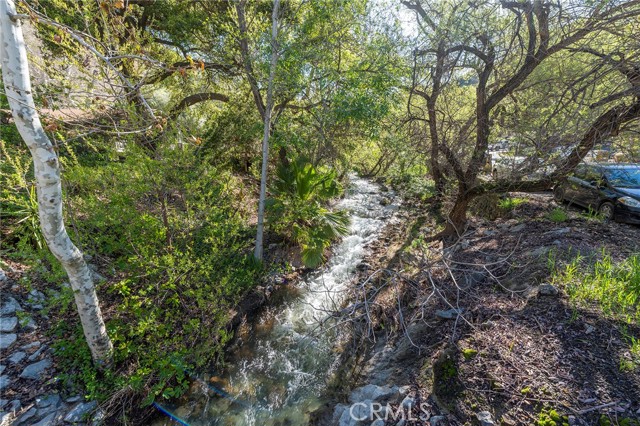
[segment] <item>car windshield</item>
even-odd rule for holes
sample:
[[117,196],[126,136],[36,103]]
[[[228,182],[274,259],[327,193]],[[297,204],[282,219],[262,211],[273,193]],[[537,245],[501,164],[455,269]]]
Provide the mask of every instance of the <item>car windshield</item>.
[[640,167],[636,168],[625,168],[607,169],[604,171],[608,181],[611,185],[615,187],[636,188],[640,188]]

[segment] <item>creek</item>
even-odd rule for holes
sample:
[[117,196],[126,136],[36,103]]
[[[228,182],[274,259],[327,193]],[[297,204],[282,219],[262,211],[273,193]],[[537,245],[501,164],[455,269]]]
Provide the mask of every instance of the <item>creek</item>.
[[[349,234],[333,247],[330,259],[325,265],[296,285],[285,286],[259,315],[253,319],[249,331],[237,349],[228,355],[224,369],[216,373],[207,383],[227,393],[226,397],[215,394],[207,384],[189,394],[188,401],[175,409],[174,413],[189,424],[195,426],[211,425],[238,426],[269,425],[307,425],[311,414],[327,401],[326,390],[328,382],[339,366],[340,354],[334,349],[341,330],[331,321],[330,313],[340,309],[353,283],[357,265],[362,262],[367,252],[367,246],[378,238],[384,226],[392,220],[399,207],[392,192],[386,192],[369,180],[353,176],[344,198],[336,204],[335,208],[346,209],[350,214]],[[164,418],[159,424],[170,424]]]

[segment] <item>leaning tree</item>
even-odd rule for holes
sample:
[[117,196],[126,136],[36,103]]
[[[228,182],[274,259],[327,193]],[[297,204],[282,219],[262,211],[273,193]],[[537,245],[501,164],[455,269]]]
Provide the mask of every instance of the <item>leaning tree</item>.
[[[428,123],[430,169],[439,196],[445,190],[446,182],[453,182],[455,199],[448,215],[448,224],[441,236],[460,234],[465,226],[469,204],[477,196],[488,191],[539,190],[549,188],[553,182],[569,173],[595,145],[618,133],[624,126],[640,117],[637,44],[629,43],[637,32],[640,1],[617,2],[601,1],[587,4],[583,2],[503,1],[428,2],[420,0],[405,0],[403,4],[415,12],[419,24],[421,44],[413,50],[413,73],[410,104],[426,110],[426,117],[419,117]],[[501,121],[510,110],[512,121],[517,123],[519,111],[514,105],[528,102],[528,97],[544,92],[540,86],[545,86],[545,96],[556,96],[563,108],[538,111],[537,125],[541,130],[554,123],[553,117],[568,115],[573,117],[573,137],[555,134],[554,138],[567,154],[558,156],[549,142],[541,150],[539,141],[533,140],[532,149],[526,150],[521,173],[496,181],[483,180],[482,175],[491,138],[496,136]],[[564,74],[552,84],[536,81],[551,59],[563,55],[565,60],[588,61],[589,66],[576,67],[573,72]],[[599,42],[604,36],[619,37],[614,48],[604,46]],[[545,171],[541,178],[531,179],[531,171]],[[612,84],[602,84],[603,79],[609,79]]]

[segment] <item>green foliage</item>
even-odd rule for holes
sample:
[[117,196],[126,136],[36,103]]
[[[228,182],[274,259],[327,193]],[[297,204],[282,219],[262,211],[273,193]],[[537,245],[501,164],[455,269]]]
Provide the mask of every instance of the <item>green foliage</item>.
[[632,323],[637,323],[640,318],[640,311],[637,304],[640,299],[640,254],[634,254],[619,262],[615,262],[609,254],[603,253],[602,258],[591,265],[579,255],[566,265],[555,272],[553,278],[554,283],[564,286],[572,301],[577,304],[586,303],[594,303],[601,308],[606,315]]
[[590,207],[585,211],[581,213],[581,216],[590,221],[604,222],[604,217],[596,210],[595,210]]
[[507,197],[499,200],[498,206],[505,212],[509,212],[528,201],[524,198],[512,197]]
[[546,215],[546,218],[551,221],[554,222],[558,223],[568,221],[569,217],[565,210],[561,208],[557,207],[556,207]]
[[536,426],[569,426],[568,416],[564,415],[564,416],[559,415],[555,409],[548,410],[544,410],[540,412],[538,419],[536,422]]
[[478,351],[474,349],[470,348],[464,348],[466,349],[462,349],[462,353],[465,359],[468,360],[469,360],[475,357],[478,353]]
[[[87,165],[70,161],[64,175],[66,188],[67,220],[72,238],[89,254],[99,254],[103,273],[109,275],[108,284],[98,285],[99,298],[108,306],[107,329],[114,345],[116,369],[103,374],[96,372],[79,323],[76,319],[71,290],[62,287],[45,311],[58,320],[51,326],[56,338],[55,349],[63,381],[72,387],[79,387],[88,398],[110,399],[116,390],[125,388],[146,397],[145,404],[157,398],[179,397],[189,386],[185,370],[194,371],[223,361],[223,348],[232,336],[227,329],[231,312],[243,295],[258,282],[262,272],[251,256],[253,233],[238,207],[244,201],[235,196],[238,182],[232,175],[207,164],[194,164],[193,152],[186,150],[160,149],[153,159],[131,147],[121,162],[104,161]],[[67,278],[49,252],[21,244],[15,255],[17,259],[31,266],[30,277],[59,285]]]
[[38,205],[31,164],[31,158],[26,149],[16,144],[8,144],[0,138],[0,153],[4,159],[0,167],[0,221],[4,222],[6,229],[10,231],[8,235],[3,236],[3,242],[12,243],[41,249],[45,246],[44,239],[40,230],[38,215]]
[[335,171],[317,169],[304,158],[299,158],[289,164],[279,164],[271,190],[273,197],[268,200],[270,223],[274,231],[286,236],[290,240],[300,245],[304,264],[309,267],[317,267],[323,260],[325,251],[333,240],[347,233],[348,229],[348,217],[345,211],[332,211],[324,206],[327,202],[341,193],[342,189],[336,178]]
[[493,220],[507,215],[516,208],[528,201],[524,198],[510,197],[501,197],[497,194],[493,193],[486,193],[474,199],[470,208],[474,214],[489,220]]
[[620,371],[625,372],[632,372],[639,368],[640,368],[640,339],[634,336],[629,334],[627,328],[621,328],[621,331],[625,339],[629,345],[629,349],[628,356],[625,354],[622,355],[620,360],[619,367]]

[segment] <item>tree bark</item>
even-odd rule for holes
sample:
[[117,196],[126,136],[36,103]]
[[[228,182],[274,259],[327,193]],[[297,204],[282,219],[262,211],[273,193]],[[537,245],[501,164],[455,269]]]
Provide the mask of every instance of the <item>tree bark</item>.
[[437,235],[437,238],[448,237],[460,237],[464,232],[467,222],[467,211],[470,203],[473,198],[474,197],[465,191],[459,191],[453,206],[450,211],[447,217],[447,223],[445,228],[441,233]]
[[92,276],[80,250],[72,243],[65,229],[62,212],[62,192],[58,157],[41,124],[33,99],[25,44],[19,19],[16,13],[14,0],[0,0],[0,58],[4,86],[14,120],[20,134],[31,152],[34,162],[40,224],[45,239],[50,250],[61,263],[68,275],[75,299],[84,334],[95,363],[99,368],[109,367],[112,362],[113,347],[106,331],[94,286]]
[[270,70],[268,83],[266,104],[264,112],[264,125],[262,149],[262,156],[261,179],[259,202],[256,241],[254,256],[256,259],[261,261],[263,257],[264,216],[265,205],[268,162],[269,141],[271,130],[271,116],[273,109],[273,91],[274,81],[278,58],[278,49],[277,42],[278,24],[279,0],[274,0],[272,15],[271,55]]

